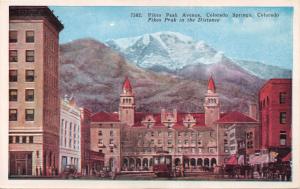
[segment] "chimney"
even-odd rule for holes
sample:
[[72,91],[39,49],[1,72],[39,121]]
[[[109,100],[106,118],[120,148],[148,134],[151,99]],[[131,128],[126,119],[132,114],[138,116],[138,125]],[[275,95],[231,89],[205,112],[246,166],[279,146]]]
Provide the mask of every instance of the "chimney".
[[251,102],[248,104],[249,108],[249,117],[250,117],[255,120],[258,120],[257,113],[257,105],[255,103]]
[[164,122],[165,120],[166,115],[166,111],[163,107],[161,110],[161,122]]
[[177,109],[175,109],[177,108],[173,109],[173,113],[174,121],[177,122]]

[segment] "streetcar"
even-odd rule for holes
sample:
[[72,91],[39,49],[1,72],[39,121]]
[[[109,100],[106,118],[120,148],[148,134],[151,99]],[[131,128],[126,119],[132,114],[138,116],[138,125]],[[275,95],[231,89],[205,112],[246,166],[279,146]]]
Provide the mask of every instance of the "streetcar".
[[156,176],[160,177],[165,176],[169,177],[172,176],[172,157],[173,156],[169,155],[168,151],[159,151],[155,153],[157,154],[153,156],[153,171]]

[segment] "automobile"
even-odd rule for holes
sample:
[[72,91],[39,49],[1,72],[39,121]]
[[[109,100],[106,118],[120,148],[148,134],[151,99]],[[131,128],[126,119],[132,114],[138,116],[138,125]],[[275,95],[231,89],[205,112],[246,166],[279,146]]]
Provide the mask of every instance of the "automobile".
[[100,175],[103,179],[104,178],[110,177],[110,168],[108,167],[103,167]]
[[64,168],[64,169],[61,174],[62,174],[62,178],[68,179],[72,178],[76,178],[78,176],[77,173],[77,169],[75,165],[69,164],[71,165],[66,165]]

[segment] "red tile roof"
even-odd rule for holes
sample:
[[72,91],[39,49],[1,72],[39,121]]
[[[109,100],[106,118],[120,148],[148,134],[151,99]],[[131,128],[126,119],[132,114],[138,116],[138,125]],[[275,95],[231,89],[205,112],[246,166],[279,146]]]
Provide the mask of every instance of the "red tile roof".
[[123,89],[124,89],[131,92],[132,90],[131,84],[128,78],[129,77],[126,77],[124,82],[123,85]]
[[91,121],[94,122],[119,122],[118,113],[113,113],[103,112],[99,112],[94,114],[91,116]]
[[235,111],[234,112],[230,112],[223,114],[223,116],[216,122],[219,123],[247,123],[251,122],[256,123],[257,121],[239,112]]
[[214,81],[212,77],[212,75],[209,79],[208,84],[208,90],[212,90],[210,91],[215,92],[216,89]]

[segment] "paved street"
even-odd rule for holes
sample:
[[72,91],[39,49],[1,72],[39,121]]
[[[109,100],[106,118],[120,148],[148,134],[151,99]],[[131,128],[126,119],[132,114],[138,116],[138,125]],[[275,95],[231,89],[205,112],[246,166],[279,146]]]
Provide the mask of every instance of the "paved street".
[[[236,181],[234,180],[243,181],[258,181],[256,180],[262,181],[266,181],[268,180],[261,179],[241,178],[229,178],[228,175],[224,175],[226,176],[214,174],[210,172],[192,173],[188,173],[183,177],[158,177],[153,174],[153,173],[149,172],[147,173],[123,173],[116,176],[115,180],[192,180],[205,181],[209,180],[212,181],[218,181],[222,180],[227,181]],[[113,180],[110,176],[104,178],[96,176],[80,176],[82,177],[72,178],[68,178],[71,180]],[[39,179],[44,180],[53,179],[60,180],[65,178],[59,177],[32,177],[28,176],[24,177],[25,176],[21,177],[14,177],[10,179],[22,179],[26,178],[26,179],[30,178],[31,179]]]

